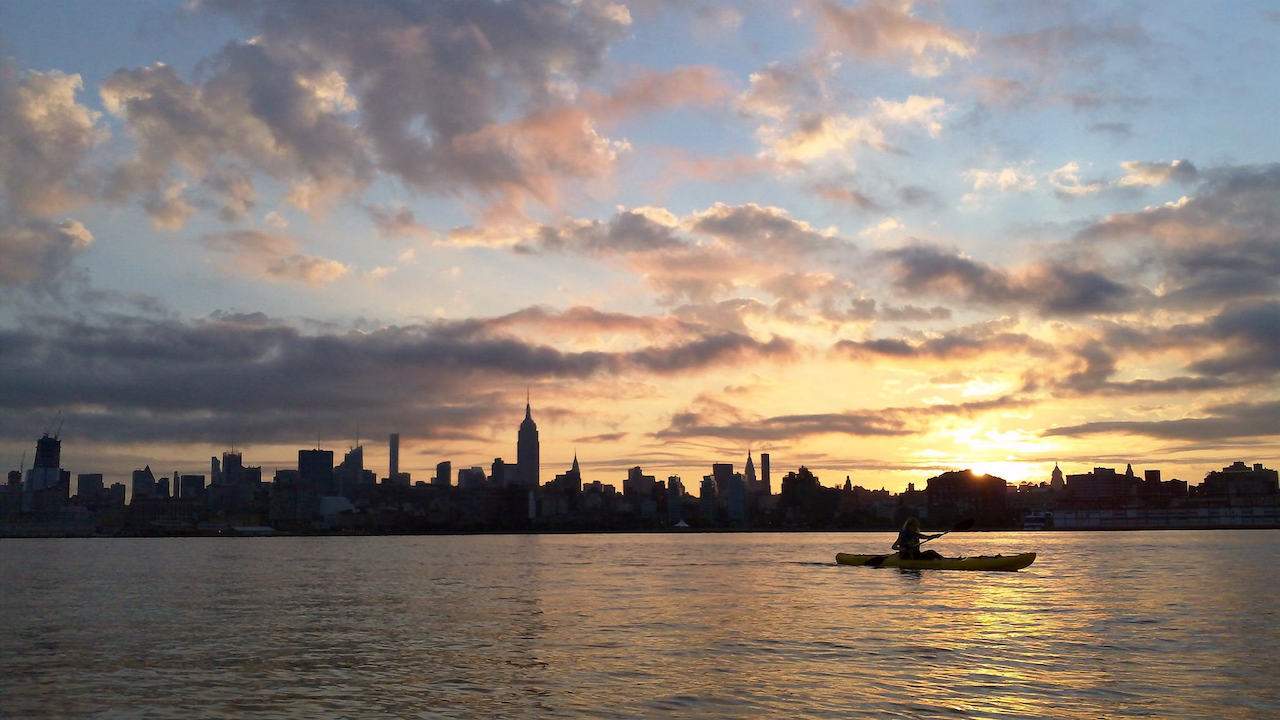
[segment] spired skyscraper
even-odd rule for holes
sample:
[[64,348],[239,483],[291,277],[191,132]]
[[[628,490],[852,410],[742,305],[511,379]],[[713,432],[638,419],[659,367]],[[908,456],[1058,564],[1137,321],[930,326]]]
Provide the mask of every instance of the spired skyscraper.
[[517,446],[517,477],[520,485],[537,488],[540,484],[540,457],[538,431],[536,425],[531,416],[531,406],[527,396],[525,416],[519,427]]

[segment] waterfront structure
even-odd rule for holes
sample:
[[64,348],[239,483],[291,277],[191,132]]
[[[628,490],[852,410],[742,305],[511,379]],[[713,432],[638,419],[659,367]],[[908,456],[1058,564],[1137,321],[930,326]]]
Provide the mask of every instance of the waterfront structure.
[[1266,468],[1259,462],[1251,467],[1239,460],[1221,470],[1209,472],[1200,486],[1202,494],[1206,496],[1233,497],[1252,497],[1273,496],[1280,492],[1278,485],[1278,474],[1276,470]]
[[519,484],[527,488],[536,488],[540,486],[540,454],[538,428],[531,415],[531,404],[527,398],[525,416],[519,427],[517,441],[517,475]]
[[1007,491],[1008,482],[996,476],[977,473],[967,469],[959,471],[950,471],[928,479],[926,484],[927,506],[930,519],[944,524],[966,518],[973,518],[982,525],[995,526],[1008,522]]
[[[761,477],[751,451],[741,474],[728,463],[715,463],[703,480],[699,499],[688,498],[681,478],[672,474],[663,485],[637,465],[629,468],[621,488],[584,480],[576,451],[569,469],[538,488],[521,482],[520,466],[495,457],[490,478],[480,466],[463,468],[453,486],[449,460],[438,465],[435,483],[376,483],[372,472],[363,469],[363,448],[356,444],[335,468],[332,450],[300,449],[297,469],[279,468],[272,483],[261,483],[261,467],[245,467],[238,451],[209,459],[215,481],[206,487],[203,475],[173,473],[157,480],[149,465],[133,472],[133,500],[126,506],[126,486],[117,482],[107,489],[101,473],[79,474],[76,497],[68,503],[69,472],[50,465],[60,464],[60,440],[46,437],[38,444],[36,462],[43,471],[56,470],[62,505],[23,510],[24,473],[10,471],[7,484],[0,486],[0,534],[159,534],[227,531],[232,526],[270,524],[280,530],[308,531],[535,530],[643,529],[664,527],[837,529],[894,527],[906,516],[917,516],[931,528],[943,528],[970,516],[986,527],[1031,526],[1062,529],[1250,527],[1280,527],[1280,487],[1275,470],[1239,461],[1208,474],[1200,485],[1165,479],[1159,469],[1095,468],[1089,473],[1066,475],[1056,463],[1046,482],[1011,485],[999,478],[965,470],[946,472],[931,478],[923,491],[911,483],[899,494],[856,486],[849,475],[834,487],[823,486],[816,475],[803,466],[783,477],[780,496],[767,493],[768,454],[760,454]],[[523,433],[517,450],[527,462],[537,434]],[[532,426],[531,404],[526,402],[526,418]]]

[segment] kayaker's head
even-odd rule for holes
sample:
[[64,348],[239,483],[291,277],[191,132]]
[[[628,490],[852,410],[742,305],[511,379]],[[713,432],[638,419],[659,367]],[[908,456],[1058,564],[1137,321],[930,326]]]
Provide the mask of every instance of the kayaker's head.
[[903,526],[903,530],[915,532],[919,532],[920,528],[920,524],[917,518],[913,517],[909,517],[905,522]]

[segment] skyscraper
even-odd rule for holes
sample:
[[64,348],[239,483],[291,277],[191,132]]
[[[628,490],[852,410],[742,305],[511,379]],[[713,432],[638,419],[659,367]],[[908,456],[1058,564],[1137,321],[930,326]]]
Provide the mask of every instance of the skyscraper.
[[749,449],[744,470],[744,478],[746,485],[746,489],[748,493],[753,493],[757,492],[757,479],[755,466]]
[[716,486],[717,494],[724,497],[728,492],[729,486],[729,482],[733,475],[733,467],[731,463],[713,463],[712,468],[712,473]]
[[767,495],[771,494],[770,459],[769,453],[761,453],[761,474],[760,478],[763,494]]
[[50,437],[47,433],[37,441],[36,453],[33,465],[34,468],[60,468],[60,439],[56,436]]
[[400,438],[398,433],[392,433],[389,437],[389,468],[388,479],[394,482],[397,478],[399,473],[399,442]]
[[308,489],[323,495],[335,493],[333,451],[316,449],[308,450],[298,450],[298,469],[301,480]]
[[26,480],[22,486],[22,511],[58,510],[64,506],[70,494],[70,472],[60,469],[60,440],[57,435],[51,437],[47,433],[37,441],[36,455],[33,467],[26,471]]
[[525,416],[519,427],[517,446],[517,475],[521,485],[534,488],[540,486],[540,459],[539,440],[537,426],[531,416],[531,405],[527,397]]

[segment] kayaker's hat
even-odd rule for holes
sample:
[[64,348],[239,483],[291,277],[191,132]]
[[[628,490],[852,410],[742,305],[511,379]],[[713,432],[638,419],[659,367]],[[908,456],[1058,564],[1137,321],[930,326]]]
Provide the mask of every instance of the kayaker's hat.
[[919,521],[914,517],[909,517],[905,522],[903,526],[903,530],[918,531],[920,527]]

